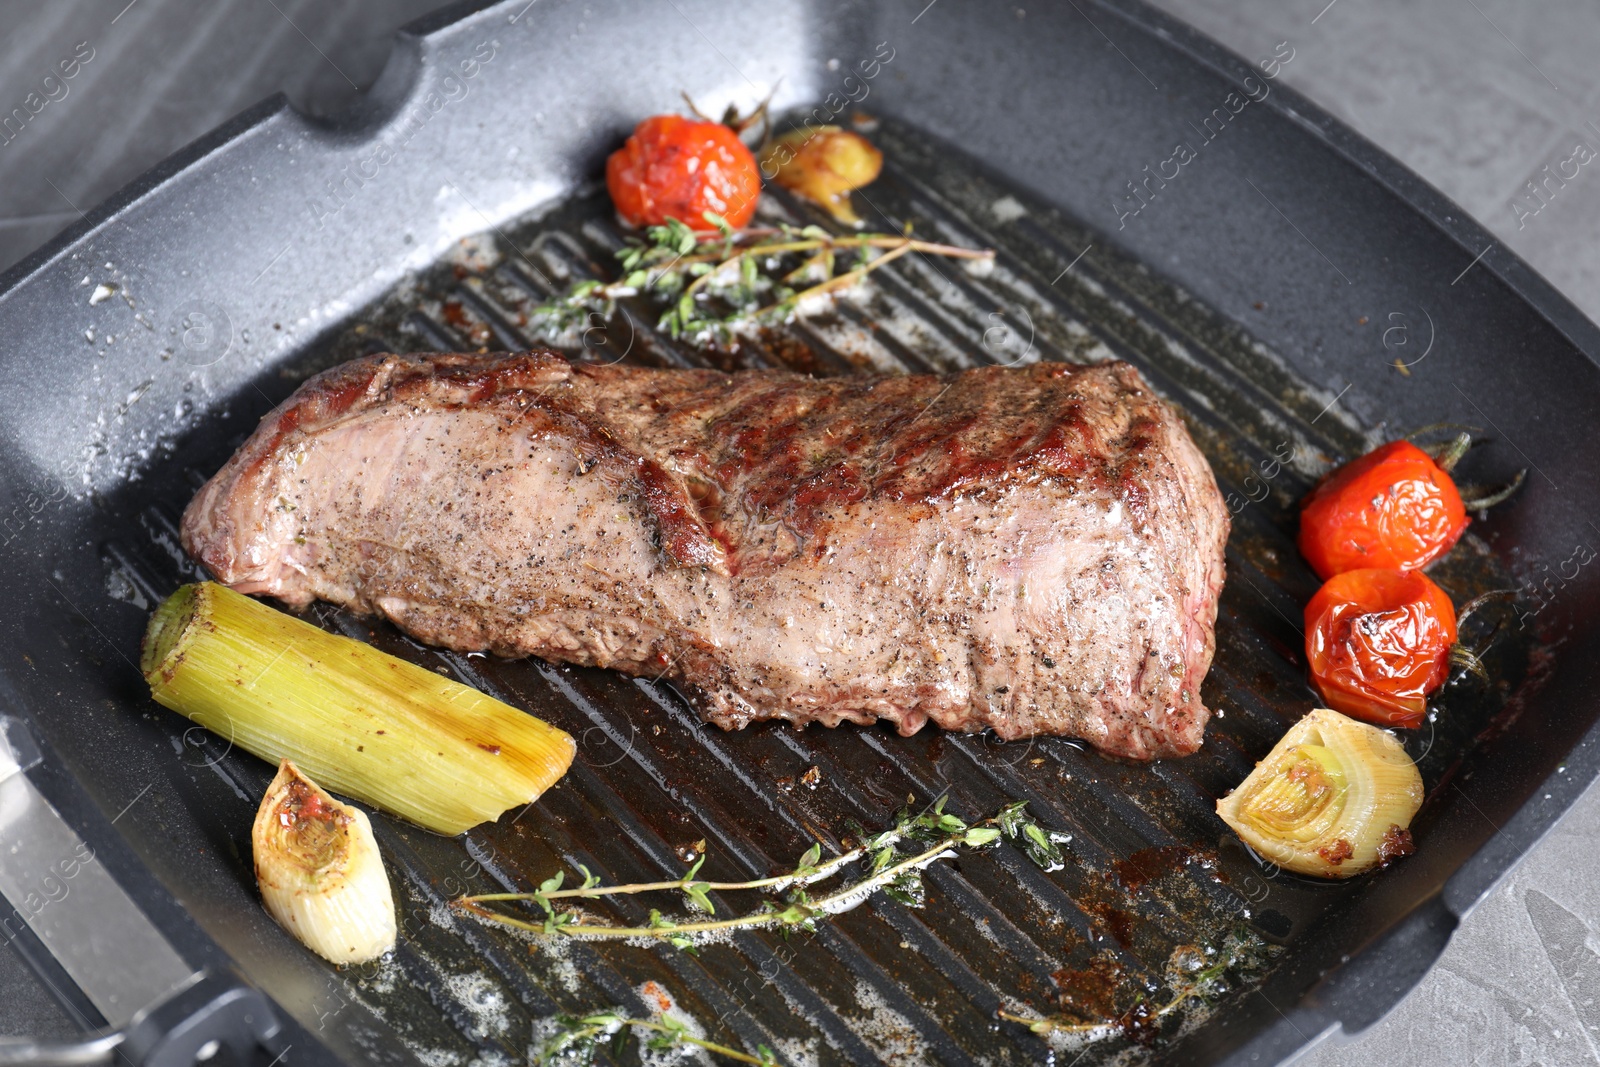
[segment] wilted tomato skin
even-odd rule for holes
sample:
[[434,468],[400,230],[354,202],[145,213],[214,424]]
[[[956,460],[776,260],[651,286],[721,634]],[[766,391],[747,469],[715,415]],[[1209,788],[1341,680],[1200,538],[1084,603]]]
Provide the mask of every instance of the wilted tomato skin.
[[1342,572],[1327,581],[1305,608],[1306,653],[1314,682],[1330,709],[1379,725],[1415,728],[1425,719],[1427,695],[1440,686],[1448,675],[1450,650],[1457,640],[1457,616],[1448,595],[1421,572],[1386,569],[1365,569]]
[[710,229],[703,215],[708,210],[724,218],[734,229],[743,228],[754,215],[760,191],[760,173],[754,156],[730,127],[714,122],[691,120],[675,115],[659,115],[642,120],[622,147],[609,157],[606,168],[607,189],[623,222],[636,227],[662,224],[673,217],[696,229]]
[[1357,568],[1388,568],[1407,570],[1423,567],[1451,549],[1470,523],[1453,479],[1426,453],[1407,441],[1393,441],[1337,469],[1308,496],[1301,513],[1299,549],[1319,576],[1325,578]]

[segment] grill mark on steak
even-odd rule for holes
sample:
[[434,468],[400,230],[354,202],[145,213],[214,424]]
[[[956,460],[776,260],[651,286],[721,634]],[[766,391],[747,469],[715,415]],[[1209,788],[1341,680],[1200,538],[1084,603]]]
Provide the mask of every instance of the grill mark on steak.
[[908,735],[929,721],[956,730],[991,728],[1007,739],[1045,733],[1082,737],[1105,751],[1138,759],[1184,754],[1200,746],[1207,715],[1198,690],[1210,663],[1228,520],[1213,477],[1177,417],[1125,363],[980,369],[959,374],[813,380],[795,374],[573,365],[553,354],[372,356],[314,377],[273,413],[185,511],[183,544],[224,583],[303,606],[317,597],[387,617],[418,638],[458,650],[530,655],[674,678],[708,719],[731,728],[765,717],[831,724],[889,719]]

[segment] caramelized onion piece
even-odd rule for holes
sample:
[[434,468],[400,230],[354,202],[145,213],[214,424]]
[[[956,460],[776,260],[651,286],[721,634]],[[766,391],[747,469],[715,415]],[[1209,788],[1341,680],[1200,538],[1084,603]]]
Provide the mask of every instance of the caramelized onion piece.
[[854,224],[860,221],[851,204],[849,192],[868,184],[877,178],[882,166],[882,153],[863,137],[835,126],[798,128],[774,140],[761,154],[761,172],[763,176],[828,210],[837,221]]
[[1328,878],[1348,878],[1410,853],[1409,825],[1424,798],[1420,774],[1398,741],[1387,732],[1326,709],[1316,709],[1293,726],[1237,788],[1217,803],[1218,815],[1265,860],[1297,873]]
[[259,808],[252,834],[256,875],[266,910],[288,931],[321,956],[336,964],[363,962],[378,957],[395,944],[397,928],[391,889],[367,815],[334,799],[284,759]]

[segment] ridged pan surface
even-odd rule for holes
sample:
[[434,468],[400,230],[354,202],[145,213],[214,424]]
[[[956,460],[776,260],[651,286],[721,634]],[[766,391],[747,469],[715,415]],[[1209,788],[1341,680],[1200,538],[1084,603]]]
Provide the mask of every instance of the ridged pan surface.
[[[784,366],[815,374],[946,371],[996,362],[1130,360],[1182,413],[1216,473],[1233,517],[1214,663],[1203,692],[1215,715],[1198,755],[1144,765],[1115,761],[1067,739],[999,743],[991,736],[757,725],[733,734],[702,724],[669,684],[597,670],[451,654],[419,646],[390,627],[319,605],[306,618],[454,676],[568,730],[580,743],[573,771],[535,806],[451,840],[376,817],[403,919],[400,947],[383,963],[334,972],[308,991],[295,947],[263,917],[255,926],[282,962],[253,974],[314,1029],[358,1030],[375,1060],[412,1054],[426,1064],[522,1063],[554,1014],[612,1007],[647,1015],[665,994],[707,1037],[749,1050],[765,1043],[786,1063],[1028,1063],[1045,1061],[1053,1046],[996,1011],[1110,1017],[1171,997],[1168,969],[1176,954],[1243,942],[1252,953],[1214,1003],[1174,1012],[1152,1045],[1117,1030],[1091,1044],[1058,1036],[1054,1049],[1081,1064],[1188,1059],[1210,1013],[1225,1019],[1261,975],[1354,906],[1382,874],[1344,884],[1315,883],[1259,865],[1215,816],[1213,805],[1315,700],[1302,663],[1301,608],[1318,584],[1294,548],[1296,503],[1325,469],[1379,440],[1247,335],[1108,247],[1087,231],[913,128],[886,119],[872,134],[888,159],[884,176],[861,197],[870,228],[998,250],[995,268],[982,273],[948,260],[902,258],[827,309],[712,357],[653,331],[654,312],[634,301],[572,356],[662,366]],[[176,547],[176,520],[190,497],[267,410],[313,372],[366,352],[526,349],[528,311],[580,277],[613,278],[621,233],[603,191],[591,188],[534,218],[483,236],[360,314],[335,338],[270,369],[143,475],[100,502],[107,602],[86,612],[121,656],[134,657],[149,607],[198,571]],[[783,872],[817,839],[827,852],[943,795],[950,811],[975,818],[1022,799],[1044,826],[1070,836],[1064,869],[1045,873],[1006,845],[928,868],[926,903],[914,909],[881,895],[809,933],[741,931],[689,954],[666,946],[521,936],[453,913],[446,902],[461,893],[524,890],[581,863],[609,882],[673,878],[703,850],[702,877],[733,881]],[[130,681],[125,694],[192,769],[185,798],[224,862],[218,906],[251,906],[248,828],[273,768],[150,703]],[[1491,684],[1460,677],[1444,688],[1429,724],[1404,738],[1433,791],[1527,676],[1531,646],[1492,610],[1468,626],[1463,639],[1483,647]],[[1514,583],[1472,533],[1433,573],[1457,603]],[[595,905],[596,920],[637,925],[652,907],[682,913],[674,893]],[[812,208],[774,192],[763,209],[769,219],[831,226]],[[751,908],[751,894],[714,897],[725,915]],[[1430,806],[1416,822],[1419,849],[1430,849]]]

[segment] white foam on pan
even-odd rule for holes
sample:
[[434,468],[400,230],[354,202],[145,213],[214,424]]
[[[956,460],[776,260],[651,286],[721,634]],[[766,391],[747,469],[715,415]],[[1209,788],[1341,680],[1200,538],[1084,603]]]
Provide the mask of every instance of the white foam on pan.
[[855,988],[855,999],[866,1014],[853,1016],[851,1020],[857,1033],[877,1054],[887,1064],[917,1067],[932,1061],[925,1042],[906,1017],[889,1006],[880,993],[866,981],[857,981]]
[[527,940],[538,948],[533,958],[543,965],[547,973],[568,993],[577,994],[582,986],[582,978],[578,966],[572,958],[567,938],[556,936],[542,936],[527,934]]
[[478,1040],[504,1035],[511,1029],[506,997],[490,979],[478,971],[448,976],[444,979],[444,985],[449,994],[466,1012],[472,1020],[471,1038]]
[[457,929],[456,916],[449,904],[443,901],[430,905],[429,918],[431,924],[452,932]]
[[990,210],[997,221],[1003,224],[1014,221],[1029,214],[1027,208],[1014,197],[1007,194],[993,201],[990,205]]
[[372,968],[371,973],[359,984],[362,991],[381,996],[391,993],[405,976],[391,952],[380,958]]
[[541,977],[553,978],[565,992],[576,994],[582,987],[582,976],[577,963],[572,957],[569,944],[576,939],[565,935],[550,935],[506,926],[501,932],[529,946],[530,956]]
[[816,1037],[806,1039],[792,1038],[775,1038],[771,1044],[780,1061],[790,1067],[820,1067],[820,1042]]

